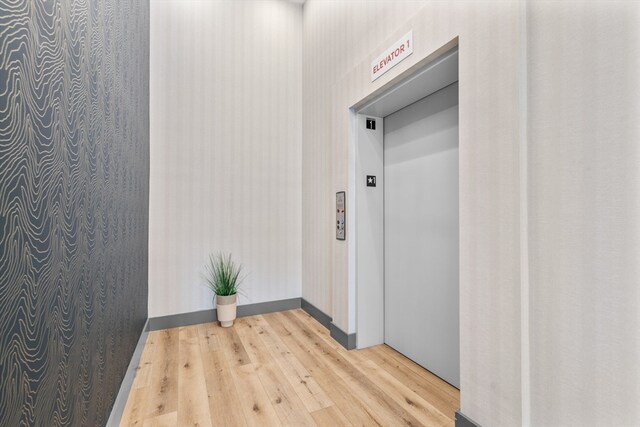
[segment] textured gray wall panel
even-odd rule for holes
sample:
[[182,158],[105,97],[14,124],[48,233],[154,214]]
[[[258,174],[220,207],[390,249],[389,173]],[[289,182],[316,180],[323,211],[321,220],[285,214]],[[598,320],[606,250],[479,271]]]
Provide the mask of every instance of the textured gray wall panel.
[[148,103],[149,3],[110,0],[72,1],[0,1],[0,425],[104,425],[147,317],[147,278],[149,127]]

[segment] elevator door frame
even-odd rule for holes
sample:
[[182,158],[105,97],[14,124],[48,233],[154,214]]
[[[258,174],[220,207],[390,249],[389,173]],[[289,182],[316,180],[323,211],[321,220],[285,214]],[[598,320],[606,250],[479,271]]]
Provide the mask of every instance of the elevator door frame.
[[[349,333],[356,333],[356,348],[364,348],[384,343],[384,199],[382,195],[384,186],[383,131],[383,118],[421,99],[458,80],[458,42],[456,38],[399,75],[354,105],[349,110],[350,133],[348,155],[348,197],[347,224]],[[365,134],[364,120],[374,117],[378,123],[375,134]],[[366,187],[365,175],[379,175],[376,191]]]

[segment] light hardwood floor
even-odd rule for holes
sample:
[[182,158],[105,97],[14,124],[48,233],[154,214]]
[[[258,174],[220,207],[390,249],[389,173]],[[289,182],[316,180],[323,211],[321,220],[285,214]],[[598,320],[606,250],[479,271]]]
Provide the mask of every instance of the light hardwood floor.
[[459,406],[459,391],[387,346],[383,345],[361,350],[347,351],[331,338],[325,328],[301,309],[237,319],[232,328],[222,328],[214,323],[150,332],[147,340],[120,426],[261,426],[403,426],[454,426],[454,412]]

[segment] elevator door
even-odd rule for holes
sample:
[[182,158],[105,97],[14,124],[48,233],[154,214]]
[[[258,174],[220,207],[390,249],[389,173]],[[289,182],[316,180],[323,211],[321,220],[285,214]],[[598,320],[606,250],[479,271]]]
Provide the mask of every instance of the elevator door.
[[385,342],[400,352],[453,385],[459,388],[459,252],[458,127],[458,83],[454,83],[384,118],[384,178]]

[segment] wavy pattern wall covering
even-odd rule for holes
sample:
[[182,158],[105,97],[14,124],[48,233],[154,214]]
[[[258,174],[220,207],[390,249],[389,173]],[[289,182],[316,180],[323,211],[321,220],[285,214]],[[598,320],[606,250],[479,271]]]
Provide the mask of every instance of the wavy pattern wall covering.
[[148,2],[106,0],[72,1],[0,0],[0,426],[41,425],[104,425],[147,315],[148,169],[149,165],[148,84]]

